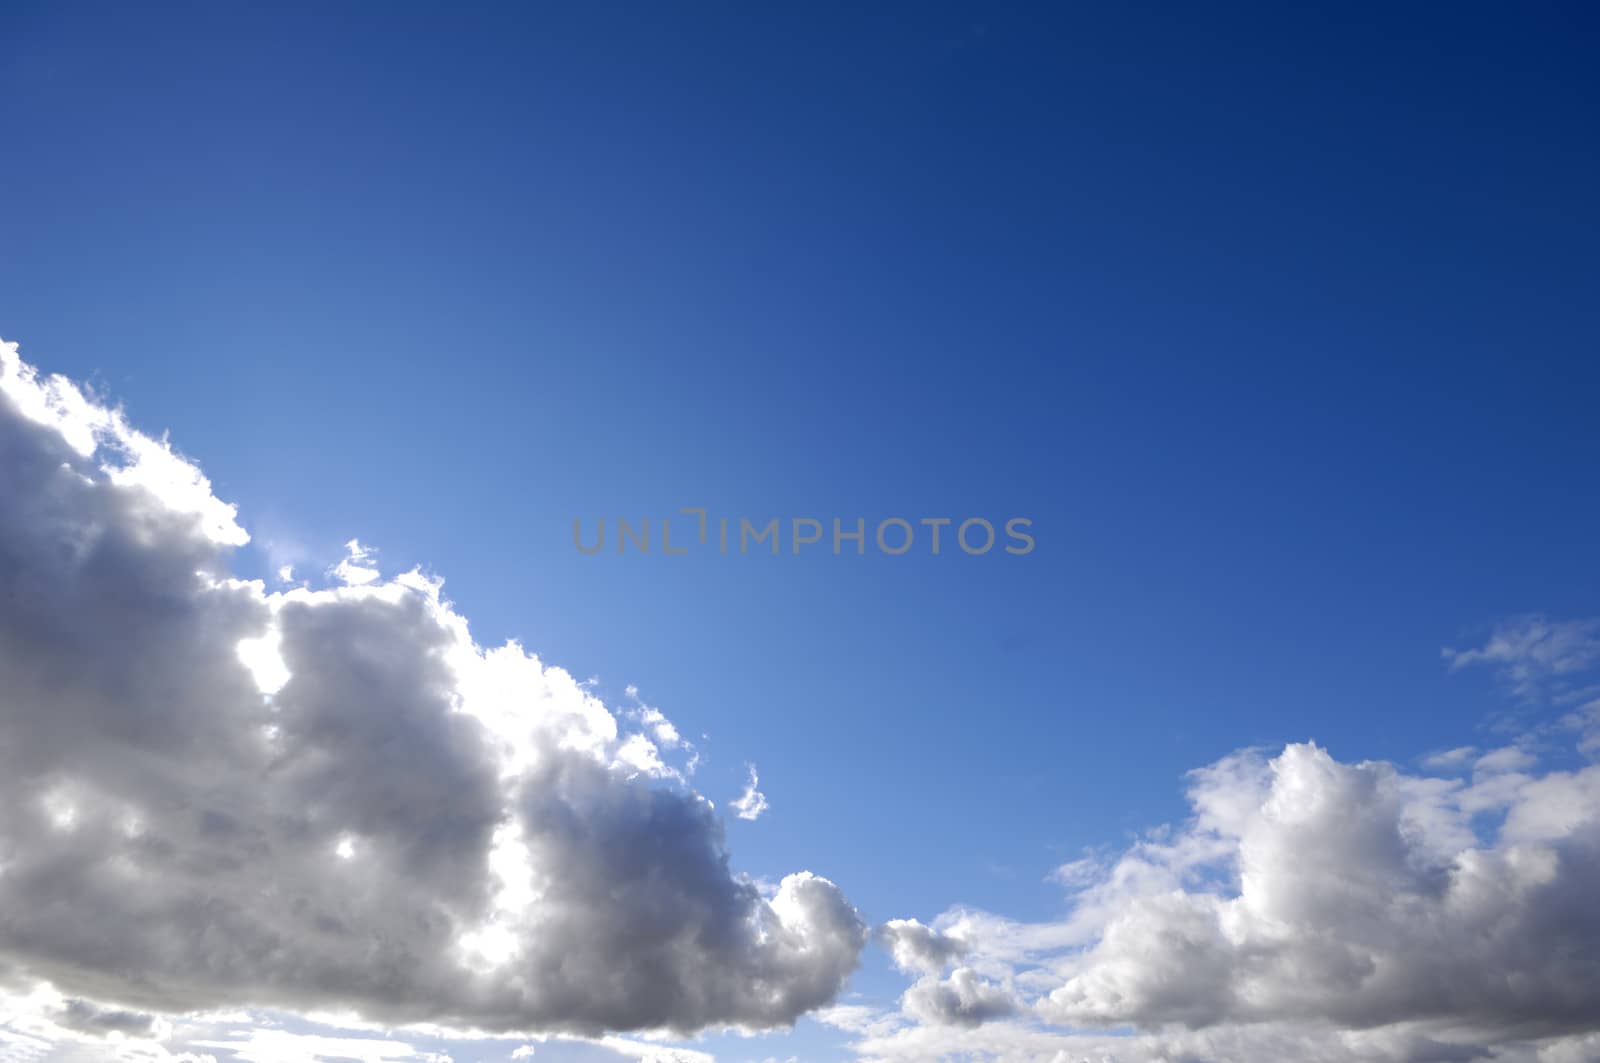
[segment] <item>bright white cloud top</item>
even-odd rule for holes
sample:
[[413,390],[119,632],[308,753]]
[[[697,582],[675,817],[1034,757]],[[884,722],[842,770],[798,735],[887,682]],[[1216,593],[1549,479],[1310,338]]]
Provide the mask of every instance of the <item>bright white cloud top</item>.
[[831,1000],[856,964],[867,930],[833,883],[806,873],[787,876],[770,896],[733,872],[711,803],[675,781],[656,752],[664,720],[649,735],[624,733],[613,714],[566,673],[511,645],[484,650],[433,581],[416,572],[385,580],[359,542],[335,571],[343,586],[277,590],[229,574],[229,551],[248,537],[196,467],[63,379],[40,377],[8,345],[0,346],[0,714],[0,976],[13,988],[44,981],[75,1000],[79,1025],[110,1014],[124,1027],[147,1021],[136,1014],[250,1006],[487,1030],[609,1031],[779,1026]]
[[[641,1048],[618,1033],[779,1028],[813,1011],[866,1060],[1080,1061],[1492,1060],[1567,1063],[1600,1058],[1600,766],[1600,690],[1585,677],[1600,661],[1600,624],[1529,617],[1507,623],[1480,648],[1445,651],[1450,665],[1498,668],[1516,694],[1565,706],[1566,718],[1491,750],[1460,746],[1425,757],[1421,774],[1381,762],[1343,763],[1312,743],[1234,754],[1190,776],[1191,820],[1057,870],[1072,902],[1061,920],[1032,924],[957,906],[927,924],[904,917],[880,925],[876,938],[910,984],[896,1006],[833,1004],[869,939],[865,923],[832,882],[802,871],[769,890],[733,872],[713,806],[687,785],[699,754],[660,711],[641,702],[617,712],[515,643],[483,649],[432,579],[416,571],[385,579],[376,552],[352,539],[326,587],[236,579],[229,555],[249,537],[195,466],[65,380],[41,377],[0,343],[0,922],[0,1060],[43,1059],[52,1038],[78,1038],[96,1053],[138,1042],[137,1059],[436,1059],[404,1038],[237,1028],[216,1013],[238,1008],[348,1017],[352,1025],[588,1037],[617,1054],[707,1060],[698,1050]],[[754,766],[730,813],[755,820],[767,807]]]

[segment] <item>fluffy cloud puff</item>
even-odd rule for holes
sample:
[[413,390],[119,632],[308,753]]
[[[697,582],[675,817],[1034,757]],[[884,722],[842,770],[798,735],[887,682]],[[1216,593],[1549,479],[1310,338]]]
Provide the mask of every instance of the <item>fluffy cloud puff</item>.
[[976,1026],[987,1021],[1013,1014],[1016,1006],[1011,994],[1002,987],[986,982],[972,968],[960,967],[943,980],[931,976],[920,980],[905,994],[904,1005],[907,1012],[925,1022],[940,1025]]
[[0,907],[0,968],[82,999],[65,1021],[100,1026],[141,1022],[130,1009],[166,1012],[244,1005],[357,1013],[373,1021],[597,1034],[608,1030],[779,1026],[830,1000],[855,965],[866,935],[861,920],[830,881],[804,873],[786,877],[771,896],[730,871],[719,820],[706,800],[676,782],[646,735],[620,735],[616,717],[569,676],[512,645],[483,651],[433,582],[417,574],[381,580],[366,550],[353,543],[343,587],[277,591],[230,576],[230,550],[248,537],[194,466],[61,378],[39,379],[10,345],[0,345]]
[[965,946],[959,939],[935,930],[914,919],[895,919],[887,922],[878,929],[878,940],[889,952],[896,967],[907,972],[937,972],[957,959],[965,952]]

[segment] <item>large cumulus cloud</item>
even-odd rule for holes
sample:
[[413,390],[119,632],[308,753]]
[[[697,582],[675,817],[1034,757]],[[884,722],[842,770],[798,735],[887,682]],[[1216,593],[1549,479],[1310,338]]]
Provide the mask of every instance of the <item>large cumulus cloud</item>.
[[[1588,762],[1600,725],[1600,699],[1495,750],[1459,749],[1425,761],[1445,771],[1411,772],[1387,762],[1343,762],[1312,742],[1238,753],[1190,775],[1193,818],[1181,827],[1158,829],[1115,857],[1091,856],[1057,873],[1074,888],[1071,911],[1056,923],[1023,924],[981,911],[952,909],[929,926],[901,920],[881,930],[906,968],[923,976],[905,993],[900,1010],[855,1020],[873,1031],[856,1046],[869,1059],[1117,1060],[1261,1061],[1288,1058],[1341,1060],[1594,1060],[1600,1052],[1600,765]],[[936,972],[958,961],[956,950],[929,944],[960,941],[959,966],[941,982]]]
[[[1040,1005],[1047,1016],[1074,1023],[1147,1025],[1175,1021],[1198,1027],[1230,1020],[1322,1019],[1358,1029],[1417,1019],[1447,1019],[1522,1033],[1565,1033],[1600,1021],[1600,915],[1590,901],[1600,880],[1600,769],[1481,779],[1473,787],[1408,776],[1383,763],[1342,764],[1314,745],[1295,745],[1269,760],[1246,754],[1199,773],[1192,796],[1201,814],[1198,829],[1226,846],[1228,864],[1172,867],[1198,883],[1207,869],[1227,875],[1214,889],[1180,888],[1122,898],[1076,971]],[[1493,839],[1481,839],[1472,827],[1478,813],[1505,817]]]
[[482,650],[434,583],[419,574],[276,592],[230,575],[230,551],[248,537],[196,468],[63,380],[38,378],[9,344],[0,348],[0,967],[86,1001],[69,1016],[79,1023],[132,1022],[120,1008],[170,1012],[239,1005],[355,1012],[375,1021],[581,1032],[781,1025],[830,1000],[854,966],[866,935],[859,918],[830,881],[804,873],[787,877],[771,894],[730,871],[718,816],[663,763],[648,735],[622,733],[617,718],[569,676],[514,646]]

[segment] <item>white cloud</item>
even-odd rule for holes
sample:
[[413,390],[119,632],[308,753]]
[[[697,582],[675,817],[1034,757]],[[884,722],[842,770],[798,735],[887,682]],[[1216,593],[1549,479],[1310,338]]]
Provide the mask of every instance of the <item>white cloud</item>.
[[1473,763],[1473,770],[1476,775],[1484,775],[1520,772],[1533,767],[1537,762],[1536,756],[1524,749],[1514,745],[1497,748],[1476,758]]
[[1462,768],[1471,762],[1479,754],[1475,746],[1462,746],[1429,754],[1421,759],[1421,763],[1424,768],[1433,771],[1446,772]]
[[659,709],[644,702],[636,685],[630,684],[625,687],[624,694],[635,702],[635,708],[628,713],[629,717],[644,725],[648,730],[656,743],[665,749],[673,749],[686,744],[675,726]]
[[635,1039],[611,1035],[597,1040],[596,1044],[628,1059],[636,1060],[640,1063],[716,1063],[715,1057],[708,1053],[676,1046],[663,1045]]
[[350,586],[362,586],[373,583],[381,578],[380,570],[372,563],[376,552],[365,546],[356,539],[351,539],[345,545],[347,555],[330,570],[330,574],[344,584]]
[[98,405],[74,384],[60,376],[39,377],[35,368],[21,361],[16,344],[0,340],[0,385],[8,400],[8,416],[42,426],[58,441],[73,479],[94,478],[142,494],[183,527],[184,531],[219,545],[243,545],[250,537],[235,521],[236,508],[212,496],[209,482],[198,469],[175,452],[165,440],[155,439],[131,429],[121,410]]
[[675,768],[666,769],[669,773],[681,778],[692,777],[699,765],[700,754],[694,743],[684,739],[672,721],[659,709],[644,702],[640,697],[637,686],[630,684],[625,689],[624,694],[634,702],[634,707],[624,713],[626,718],[642,727],[641,737],[647,740],[653,750],[685,753],[686,757],[681,769]]
[[943,982],[927,973],[905,993],[903,1024],[881,1024],[854,1046],[867,1059],[1120,1060],[1409,1060],[1582,1058],[1600,1026],[1600,920],[1590,900],[1600,888],[1600,765],[1541,772],[1529,751],[1514,745],[1478,757],[1471,780],[1409,775],[1384,762],[1341,763],[1316,745],[1300,743],[1271,756],[1247,750],[1191,774],[1192,821],[1152,833],[1117,858],[1073,864],[1073,909],[1058,923],[1020,924],[986,913],[955,909],[926,927],[908,920],[884,939],[904,970],[937,971],[947,955],[913,946],[939,933],[967,946],[962,967]]
[[768,810],[769,804],[765,795],[758,790],[759,777],[755,765],[747,765],[748,779],[746,786],[739,796],[731,801],[730,806],[740,820],[755,821]]
[[1552,620],[1538,614],[1516,618],[1497,626],[1483,646],[1464,650],[1445,648],[1441,653],[1453,670],[1480,664],[1495,668],[1521,696],[1530,697],[1547,695],[1559,698],[1566,688],[1565,679],[1600,664],[1600,619]]
[[874,1037],[884,1036],[904,1026],[906,1020],[895,1011],[859,1004],[835,1004],[818,1010],[813,1016],[821,1023],[847,1032]]
[[892,1027],[860,1039],[853,1046],[861,1058],[879,1063],[926,1063],[932,1059],[954,1063],[1264,1063],[1467,1063],[1478,1060],[1496,1063],[1593,1063],[1600,1037],[1581,1035],[1514,1041],[1486,1047],[1469,1034],[1444,1033],[1421,1023],[1367,1030],[1344,1029],[1316,1022],[1239,1024],[1196,1030],[1174,1028],[1158,1032],[1099,1033],[1053,1029],[1022,1021],[998,1021],[972,1027],[918,1024]]
[[785,877],[770,898],[730,870],[720,823],[702,796],[649,770],[646,752],[584,686],[515,645],[480,648],[436,581],[414,572],[385,580],[357,540],[333,573],[342,586],[268,588],[229,574],[230,548],[247,537],[195,468],[59,378],[41,379],[0,344],[0,601],[0,840],[0,975],[21,986],[45,985],[82,1002],[77,1022],[128,1025],[134,1015],[239,1007],[356,1014],[371,1022],[602,1036],[617,1031],[780,1026],[831,1000],[855,964],[867,932],[833,883],[805,872]]
[[362,1063],[431,1063],[439,1057],[422,1053],[409,1042],[367,1037],[331,1036],[257,1027],[225,1039],[194,1041],[192,1047],[223,1050],[229,1059],[247,1063],[313,1063],[353,1060]]

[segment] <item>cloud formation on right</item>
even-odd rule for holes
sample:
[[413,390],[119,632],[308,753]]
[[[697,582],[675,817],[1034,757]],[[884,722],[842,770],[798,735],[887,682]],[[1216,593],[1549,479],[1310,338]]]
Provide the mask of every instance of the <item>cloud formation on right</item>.
[[1344,762],[1314,742],[1242,750],[1189,774],[1187,822],[1150,831],[1119,854],[1073,861],[1054,876],[1071,888],[1069,912],[1058,921],[1025,924],[985,911],[954,907],[931,923],[896,919],[877,932],[899,968],[917,976],[895,1012],[853,1017],[857,1051],[869,1059],[1196,1061],[1338,1060],[1411,1061],[1488,1059],[1548,1063],[1600,1059],[1600,790],[1600,700],[1582,680],[1597,661],[1594,621],[1554,621],[1534,616],[1504,624],[1479,648],[1445,653],[1453,666],[1490,665],[1519,693],[1557,707],[1552,721],[1487,750],[1464,746],[1425,757],[1421,773],[1383,761]]

